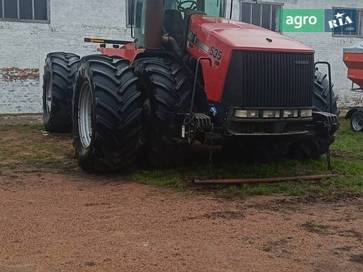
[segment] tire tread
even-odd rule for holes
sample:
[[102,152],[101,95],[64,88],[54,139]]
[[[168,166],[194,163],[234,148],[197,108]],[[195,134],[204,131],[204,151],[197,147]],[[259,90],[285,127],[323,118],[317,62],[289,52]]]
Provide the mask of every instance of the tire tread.
[[[73,88],[75,80],[75,76],[78,69],[80,57],[72,53],[54,52],[47,55],[45,68],[44,69],[43,98],[44,124],[46,131],[57,133],[61,133],[70,132],[72,125],[72,115],[71,117],[72,104]],[[52,108],[49,114],[46,113],[46,90],[49,78],[46,77],[47,73],[52,74],[53,82],[49,83],[52,85]]]
[[[96,101],[94,108],[95,113],[94,130],[96,134],[93,146],[92,145],[93,152],[88,152],[85,156],[80,155],[80,145],[78,137],[78,128],[74,129],[76,153],[80,166],[85,170],[89,172],[97,172],[106,173],[120,171],[135,162],[143,145],[144,124],[143,119],[143,96],[137,86],[138,80],[132,69],[129,66],[129,62],[120,58],[97,55],[91,55],[82,59],[81,70],[87,70],[93,77],[95,101]],[[77,114],[73,114],[74,121],[77,122]],[[81,76],[79,73],[77,81],[82,80]]]

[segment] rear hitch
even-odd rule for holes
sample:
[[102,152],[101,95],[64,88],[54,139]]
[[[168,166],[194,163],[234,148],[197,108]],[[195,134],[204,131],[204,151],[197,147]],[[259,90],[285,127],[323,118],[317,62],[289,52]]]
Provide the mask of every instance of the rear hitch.
[[190,144],[194,141],[195,137],[198,132],[208,132],[212,130],[213,126],[211,118],[207,115],[203,113],[195,113],[194,110],[195,99],[198,82],[198,78],[200,66],[201,61],[205,60],[208,61],[210,66],[212,66],[212,60],[207,57],[199,57],[196,64],[194,77],[192,94],[190,108],[188,113],[180,115],[184,115],[181,131],[181,138],[186,139],[189,144]]
[[211,117],[203,113],[194,113],[190,114],[191,113],[184,115],[184,118],[181,131],[181,137],[182,139],[186,139],[189,144],[193,143],[193,142],[195,138],[198,134],[199,133],[209,132],[213,130],[213,126],[212,122]]

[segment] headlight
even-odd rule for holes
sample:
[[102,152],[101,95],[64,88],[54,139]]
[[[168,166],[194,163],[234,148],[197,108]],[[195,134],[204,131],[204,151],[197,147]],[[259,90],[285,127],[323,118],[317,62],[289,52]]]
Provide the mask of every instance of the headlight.
[[298,118],[299,116],[299,111],[297,110],[284,110],[283,117],[286,118]]
[[235,110],[235,112],[234,116],[238,118],[247,118],[247,110]]
[[303,118],[311,118],[312,116],[312,110],[310,109],[306,110],[301,110],[300,113],[300,117]]
[[259,116],[259,111],[257,110],[235,110],[234,116],[238,118],[258,118]]
[[280,110],[264,110],[263,113],[263,118],[280,118]]

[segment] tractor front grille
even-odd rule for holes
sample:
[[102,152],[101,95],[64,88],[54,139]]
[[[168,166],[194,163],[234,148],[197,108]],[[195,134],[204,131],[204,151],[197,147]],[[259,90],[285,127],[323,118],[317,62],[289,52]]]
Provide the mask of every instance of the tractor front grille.
[[245,108],[278,108],[301,107],[312,107],[312,96],[314,69],[314,54],[310,53],[289,53],[237,51],[233,51],[230,65],[226,80],[222,102],[228,105]]

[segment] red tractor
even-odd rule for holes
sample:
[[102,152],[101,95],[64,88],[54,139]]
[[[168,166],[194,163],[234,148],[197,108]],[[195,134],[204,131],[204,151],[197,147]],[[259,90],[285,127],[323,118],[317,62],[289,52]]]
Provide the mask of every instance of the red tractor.
[[218,144],[242,156],[249,150],[264,156],[279,156],[291,158],[317,158],[328,151],[338,127],[336,100],[327,77],[315,69],[314,50],[280,34],[255,26],[222,18],[226,2],[219,0],[136,0],[128,2],[135,8],[131,18],[134,42],[95,40],[90,41],[102,43],[99,49],[100,54],[82,57],[68,53],[50,53],[47,57],[44,75],[44,121],[46,129],[52,132],[65,132],[72,128],[76,156],[82,168],[88,171],[111,171],[123,169],[141,158],[153,165],[171,166],[187,151],[184,146],[194,143]]

